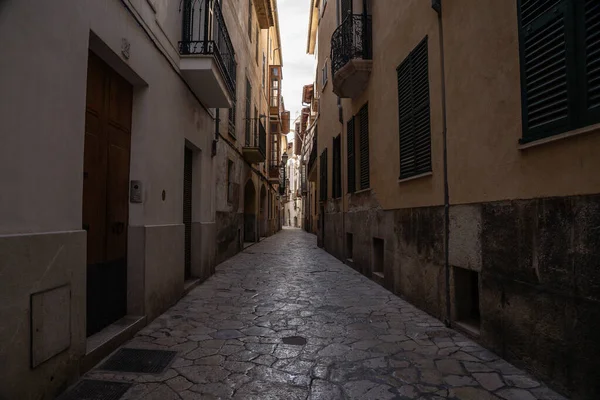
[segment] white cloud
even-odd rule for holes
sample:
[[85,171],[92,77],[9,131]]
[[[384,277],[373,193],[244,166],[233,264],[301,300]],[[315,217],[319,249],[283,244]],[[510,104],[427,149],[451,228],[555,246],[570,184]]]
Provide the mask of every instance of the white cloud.
[[279,20],[283,54],[283,75],[284,79],[282,85],[283,94],[286,107],[290,112],[292,121],[299,114],[302,107],[301,101],[302,91],[302,86],[313,83],[315,70],[314,63],[314,56],[306,54],[306,48],[308,33],[308,19],[310,4],[310,0],[278,0]]

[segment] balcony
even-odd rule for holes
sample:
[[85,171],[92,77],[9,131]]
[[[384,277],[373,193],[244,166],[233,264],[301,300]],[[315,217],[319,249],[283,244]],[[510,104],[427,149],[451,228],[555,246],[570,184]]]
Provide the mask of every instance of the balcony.
[[245,145],[242,149],[243,155],[245,160],[252,164],[264,162],[266,159],[266,130],[262,122],[258,121],[257,123],[253,124],[254,126],[258,125],[258,135],[255,128],[253,133],[246,136],[246,140]]
[[201,2],[190,0],[184,0],[183,11],[183,30],[182,39],[179,43],[180,61],[180,70],[183,77],[203,104],[210,108],[230,108],[235,97],[236,75],[236,67],[235,54],[218,0],[208,0]]
[[331,41],[331,60],[333,83],[333,92],[343,98],[355,98],[363,92],[367,85],[372,67],[372,31],[371,16],[361,14],[357,15],[349,15],[333,34]]
[[270,27],[274,26],[275,19],[274,16],[274,11],[272,3],[272,0],[255,0],[253,1],[255,8],[258,22],[261,29],[267,29]]
[[268,177],[269,182],[276,184],[280,181],[280,170],[279,166],[275,165],[271,165],[269,168],[269,172]]

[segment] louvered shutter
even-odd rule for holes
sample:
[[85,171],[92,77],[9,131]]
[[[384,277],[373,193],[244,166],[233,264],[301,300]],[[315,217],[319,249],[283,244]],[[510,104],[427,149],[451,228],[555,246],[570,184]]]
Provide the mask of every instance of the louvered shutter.
[[333,139],[333,173],[332,184],[333,198],[337,198],[341,197],[342,193],[341,182],[341,138],[339,134],[338,136]]
[[574,41],[572,37],[574,31],[571,2],[564,0],[520,0],[520,37],[522,93],[523,108],[524,142],[551,135],[567,129],[572,123],[570,92],[573,85],[569,80],[568,70],[573,68],[572,61],[568,59]]
[[327,165],[327,149],[324,149],[320,157],[320,200],[325,202],[327,199],[327,174],[328,170]]
[[356,190],[356,170],[355,147],[355,139],[354,116],[347,123],[347,158],[348,180],[348,193],[354,193]]
[[399,125],[400,167],[400,178],[402,179],[431,171],[431,139],[430,116],[429,80],[428,71],[428,43],[426,37],[409,55],[397,69],[398,85]]
[[358,115],[360,127],[359,137],[360,153],[359,152],[360,162],[360,189],[362,190],[370,187],[370,175],[369,152],[368,106],[367,102],[360,110]]
[[586,95],[586,111],[585,122],[589,124],[600,122],[600,0],[586,0],[584,11],[584,21],[585,38],[584,42],[585,52],[585,65],[586,87],[585,91]]

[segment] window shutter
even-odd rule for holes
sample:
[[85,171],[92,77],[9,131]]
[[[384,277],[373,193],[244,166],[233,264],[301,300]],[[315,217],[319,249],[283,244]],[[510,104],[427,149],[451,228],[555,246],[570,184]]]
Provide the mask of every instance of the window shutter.
[[251,130],[251,94],[252,88],[249,80],[247,78],[246,83],[246,99],[245,122],[245,143],[247,147],[251,145],[250,141],[251,137],[250,138]]
[[362,190],[370,187],[369,143],[368,120],[368,102],[360,110],[358,115],[360,122],[359,142],[360,146],[360,189]]
[[587,114],[586,122],[590,124],[600,122],[600,0],[586,0],[584,12],[585,20],[584,26],[585,32],[585,57],[586,95],[586,106]]
[[567,128],[572,124],[570,92],[574,83],[570,82],[568,70],[572,68],[569,58],[573,41],[569,36],[574,31],[571,6],[570,1],[560,0],[520,0],[520,38],[523,115],[524,141],[532,140],[551,135]]
[[399,125],[400,163],[400,178],[406,178],[431,171],[431,140],[430,117],[429,82],[428,71],[428,43],[426,37],[409,55],[397,69],[398,85]]
[[356,170],[355,147],[355,139],[354,116],[347,123],[347,158],[348,180],[348,193],[354,193],[356,190]]
[[332,198],[338,198],[342,196],[341,179],[341,136],[339,135],[333,139],[333,162],[332,193]]
[[327,149],[324,149],[320,157],[320,201],[327,201],[327,171],[328,173],[327,164]]

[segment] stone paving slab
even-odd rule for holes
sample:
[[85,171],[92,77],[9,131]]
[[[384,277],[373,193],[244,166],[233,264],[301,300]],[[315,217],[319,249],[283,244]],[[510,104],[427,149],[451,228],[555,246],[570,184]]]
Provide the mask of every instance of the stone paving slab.
[[138,333],[136,337],[122,347],[173,350],[178,352],[173,364],[162,374],[154,375],[108,373],[93,369],[85,378],[132,382],[133,386],[122,399],[178,400],[199,399],[312,399],[413,399],[430,400],[453,399],[476,400],[565,400],[536,380],[465,337],[346,266],[316,246],[316,237],[302,231],[286,229],[239,254],[217,267],[216,274],[191,292],[177,304]]

